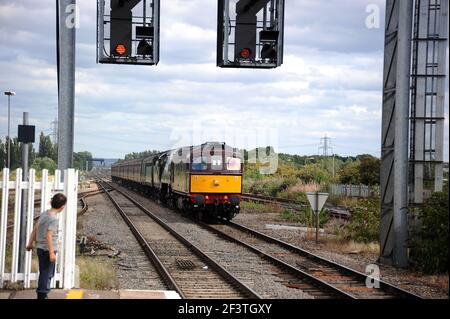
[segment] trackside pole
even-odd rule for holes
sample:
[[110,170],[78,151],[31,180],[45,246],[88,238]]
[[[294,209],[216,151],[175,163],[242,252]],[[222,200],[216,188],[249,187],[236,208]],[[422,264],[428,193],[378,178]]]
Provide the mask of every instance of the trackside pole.
[[[19,268],[18,272],[24,272],[25,260],[26,234],[27,213],[26,209],[27,197],[27,190],[23,188],[22,193],[21,201],[20,234],[19,257],[19,262],[18,266]],[[29,153],[29,143],[22,143],[22,163],[23,181],[26,182],[28,181],[28,167],[29,161],[28,157]],[[23,116],[23,125],[29,125],[29,113],[24,111]]]
[[316,205],[315,203],[316,208],[316,212],[315,210],[316,216],[316,244],[318,244],[319,240],[319,210],[317,209],[319,205],[319,197],[317,194],[315,197]]
[[72,168],[73,164],[74,126],[75,83],[75,61],[76,39],[76,15],[74,11],[76,8],[76,0],[57,0],[58,20],[58,32],[57,36],[58,50],[58,141],[58,169],[64,172],[65,169]]

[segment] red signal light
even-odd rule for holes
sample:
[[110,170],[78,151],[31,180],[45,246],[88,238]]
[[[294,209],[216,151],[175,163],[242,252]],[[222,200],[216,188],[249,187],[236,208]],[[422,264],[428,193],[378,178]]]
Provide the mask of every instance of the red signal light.
[[117,46],[116,44],[115,51],[116,53],[121,56],[125,54],[127,51],[127,50],[126,46],[122,44],[118,44]]
[[240,53],[241,58],[247,59],[250,58],[251,54],[251,50],[248,48],[244,48]]

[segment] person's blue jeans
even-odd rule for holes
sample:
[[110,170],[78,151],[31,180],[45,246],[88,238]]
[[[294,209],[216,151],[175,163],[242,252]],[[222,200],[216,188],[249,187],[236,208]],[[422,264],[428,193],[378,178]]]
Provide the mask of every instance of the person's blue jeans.
[[55,272],[55,263],[50,262],[50,256],[48,251],[38,248],[37,252],[39,263],[39,272],[38,287],[36,291],[38,295],[38,299],[47,299],[47,294],[51,291],[50,284]]

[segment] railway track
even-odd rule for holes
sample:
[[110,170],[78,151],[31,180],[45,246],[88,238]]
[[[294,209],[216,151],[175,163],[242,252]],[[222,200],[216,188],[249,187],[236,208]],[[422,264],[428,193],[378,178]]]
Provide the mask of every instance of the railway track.
[[283,270],[279,272],[289,287],[301,289],[318,298],[341,298],[364,299],[422,299],[419,296],[378,279],[379,288],[370,288],[366,286],[367,275],[356,271],[347,267],[309,252],[300,248],[234,222],[213,225],[199,222],[200,226],[226,240],[236,243],[249,249]]
[[[355,297],[343,290],[330,284],[325,281],[310,274],[285,262],[279,258],[270,255],[258,249],[252,247],[221,234],[207,224],[201,223],[198,226],[202,227],[219,239],[234,243],[244,247],[252,253],[258,256],[260,260],[259,263],[265,263],[269,267],[276,277],[280,278],[279,282],[288,288],[301,290],[309,296],[316,299],[353,299]],[[136,204],[142,207],[142,206],[137,200],[126,193],[108,183],[109,187],[120,193]]]
[[220,236],[238,243],[271,259],[275,258],[320,280],[344,292],[353,298],[360,299],[392,299],[396,298],[409,299],[421,299],[421,297],[385,282],[379,279],[379,288],[368,288],[366,285],[367,275],[311,253],[300,248],[237,223],[231,222],[226,224],[219,224],[213,225],[201,223],[202,227],[206,228]]
[[[299,210],[310,207],[293,200],[274,197],[257,195],[247,193],[243,193],[241,197],[245,201],[250,201],[263,203],[268,204],[274,204],[279,205],[285,208],[296,210]],[[335,206],[330,205],[325,203],[325,208],[327,209],[330,216],[336,218],[346,220],[350,219],[351,215],[345,207]]]
[[182,298],[193,299],[233,299],[242,298],[261,299],[259,295],[218,264],[206,254],[178,233],[150,211],[124,193],[117,189],[113,197],[102,181],[98,181],[99,185],[104,189],[106,194],[125,221],[140,244],[147,256],[153,264],[169,289],[177,291]]

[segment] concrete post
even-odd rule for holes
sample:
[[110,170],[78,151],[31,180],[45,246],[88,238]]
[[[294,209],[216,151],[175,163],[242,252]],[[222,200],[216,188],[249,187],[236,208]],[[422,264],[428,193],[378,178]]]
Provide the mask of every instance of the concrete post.
[[396,86],[397,85],[395,112],[395,134],[394,157],[394,187],[393,218],[394,236],[393,263],[399,267],[408,267],[408,228],[407,223],[408,201],[408,170],[409,166],[408,157],[409,129],[410,86],[411,64],[411,47],[412,31],[413,1],[407,1],[400,1],[399,8],[398,47],[397,76]]

